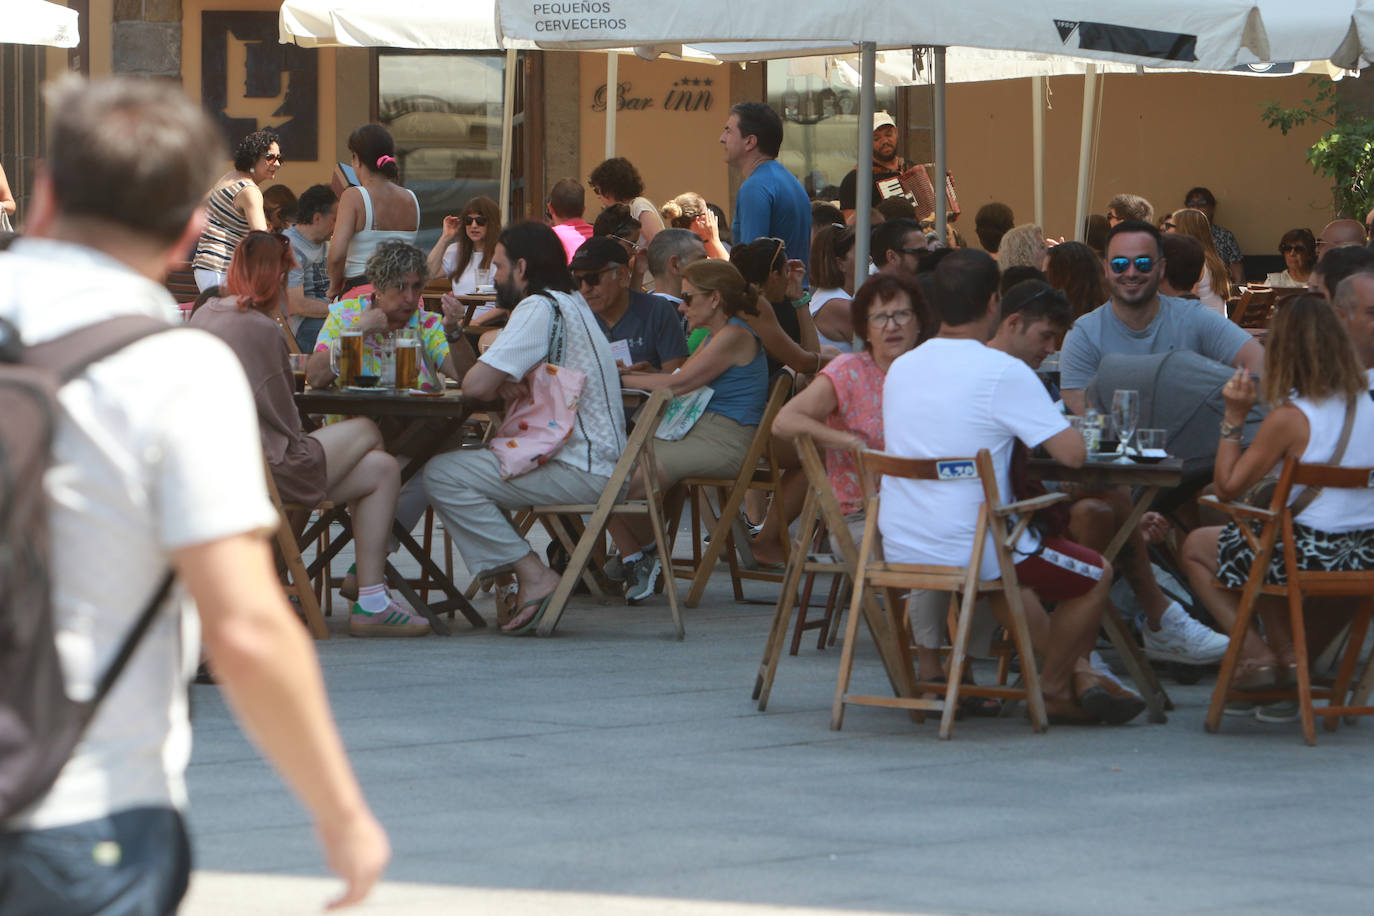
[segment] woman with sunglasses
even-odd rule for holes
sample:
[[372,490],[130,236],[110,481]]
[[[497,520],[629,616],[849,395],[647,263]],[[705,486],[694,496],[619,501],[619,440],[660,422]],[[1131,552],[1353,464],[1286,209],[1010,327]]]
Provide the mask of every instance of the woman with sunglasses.
[[271,180],[280,168],[282,161],[276,133],[261,129],[249,134],[240,141],[234,152],[234,167],[216,181],[206,199],[207,221],[192,260],[193,273],[198,287],[202,292],[224,284],[235,249],[249,231],[268,229],[262,192],[259,186]]
[[331,284],[326,296],[332,301],[347,291],[367,283],[366,262],[383,242],[397,240],[413,246],[419,228],[420,208],[415,194],[399,184],[399,169],[394,140],[385,127],[371,122],[356,129],[348,137],[347,145],[352,154],[352,164],[361,184],[344,190],[339,200],[335,230],[326,261]]
[[[485,195],[469,199],[458,216],[444,216],[442,234],[427,257],[427,264],[430,276],[448,276],[453,290],[443,296],[444,307],[466,314],[466,306],[455,297],[474,294],[482,287],[489,287],[493,281],[492,259],[501,229],[499,206]],[[489,302],[476,306],[471,323],[476,326],[506,315]]]
[[1309,228],[1294,228],[1285,233],[1281,239],[1279,250],[1284,259],[1286,269],[1280,272],[1266,274],[1265,286],[1277,288],[1306,288],[1316,261],[1315,249],[1316,245],[1314,236]]
[[1223,316],[1227,315],[1226,300],[1230,291],[1230,275],[1225,263],[1216,249],[1210,225],[1205,214],[1198,210],[1185,208],[1175,211],[1164,224],[1165,232],[1185,234],[1197,240],[1204,250],[1204,269],[1197,286],[1197,295],[1204,305]]
[[604,160],[589,174],[589,185],[593,193],[608,207],[614,204],[624,204],[641,232],[639,240],[645,247],[651,242],[654,235],[664,227],[654,204],[642,196],[645,184],[635,166],[622,156]]

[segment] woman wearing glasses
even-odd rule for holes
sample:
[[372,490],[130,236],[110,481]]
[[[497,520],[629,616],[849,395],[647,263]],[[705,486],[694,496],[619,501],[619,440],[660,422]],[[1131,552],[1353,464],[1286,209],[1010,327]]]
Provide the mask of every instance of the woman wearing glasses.
[[383,242],[397,240],[413,246],[419,227],[419,205],[414,193],[399,184],[399,164],[395,156],[395,142],[386,127],[373,123],[361,126],[350,134],[347,144],[352,154],[352,164],[361,184],[344,190],[339,200],[335,230],[328,254],[327,267],[330,279],[328,298],[332,301],[354,287],[366,284],[366,262]]
[[1304,228],[1294,228],[1283,234],[1279,247],[1285,263],[1285,270],[1277,273],[1270,273],[1266,276],[1265,285],[1278,288],[1306,288],[1316,261],[1315,246],[1315,239],[1311,230]]
[[197,246],[192,262],[195,280],[201,292],[224,285],[235,248],[251,230],[267,230],[268,226],[260,186],[274,178],[282,163],[280,149],[276,134],[265,129],[249,134],[240,141],[234,152],[234,168],[219,178],[206,198],[207,224]]
[[[443,304],[448,308],[466,310],[466,306],[455,297],[476,294],[480,287],[490,287],[493,281],[492,259],[495,251],[495,242],[501,231],[500,215],[497,203],[484,195],[469,199],[458,216],[444,216],[441,235],[426,259],[430,276],[448,276],[453,290],[443,296]],[[488,303],[477,305],[471,324],[484,324],[505,312]]]

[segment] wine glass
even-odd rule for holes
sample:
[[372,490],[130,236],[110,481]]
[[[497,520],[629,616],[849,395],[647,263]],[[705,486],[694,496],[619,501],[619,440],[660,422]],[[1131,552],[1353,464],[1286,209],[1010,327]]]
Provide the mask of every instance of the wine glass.
[[1113,395],[1112,408],[1112,418],[1118,434],[1119,462],[1126,462],[1131,440],[1139,418],[1139,393],[1135,390],[1116,390]]

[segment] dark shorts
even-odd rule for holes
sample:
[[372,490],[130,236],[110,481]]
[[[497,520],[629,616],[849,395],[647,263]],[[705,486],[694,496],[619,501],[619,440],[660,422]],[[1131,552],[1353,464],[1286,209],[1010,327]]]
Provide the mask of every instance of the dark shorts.
[[1041,551],[1015,564],[1020,586],[1031,588],[1042,601],[1058,601],[1076,598],[1090,591],[1101,579],[1105,566],[1102,556],[1095,551],[1063,538],[1045,538]]
[[0,911],[6,916],[160,916],[175,912],[187,888],[191,865],[189,845],[181,814],[171,808],[140,808],[123,811],[100,819],[51,829],[0,833]]

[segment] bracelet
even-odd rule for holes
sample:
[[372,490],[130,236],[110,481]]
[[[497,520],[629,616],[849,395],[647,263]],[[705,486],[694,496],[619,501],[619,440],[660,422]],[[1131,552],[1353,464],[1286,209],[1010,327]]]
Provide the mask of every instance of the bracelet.
[[800,308],[809,304],[812,298],[812,291],[807,289],[799,299],[794,300],[793,305],[794,308]]
[[1239,424],[1232,424],[1223,419],[1219,426],[1220,437],[1223,439],[1237,442],[1241,441],[1243,430],[1243,423]]

